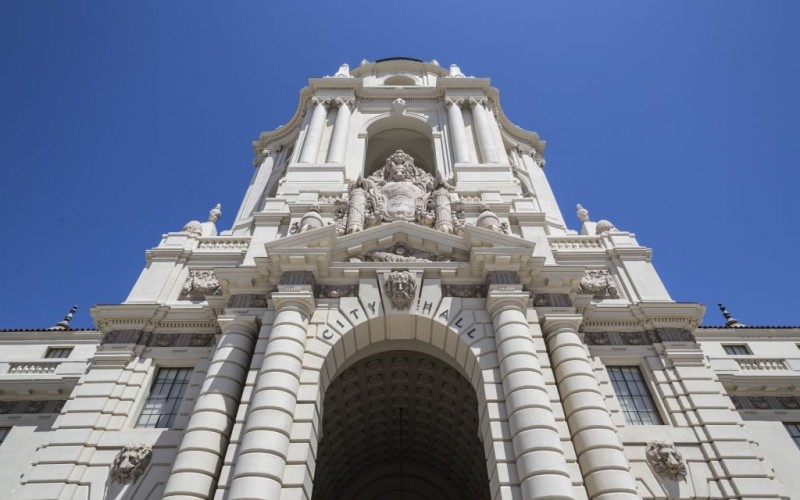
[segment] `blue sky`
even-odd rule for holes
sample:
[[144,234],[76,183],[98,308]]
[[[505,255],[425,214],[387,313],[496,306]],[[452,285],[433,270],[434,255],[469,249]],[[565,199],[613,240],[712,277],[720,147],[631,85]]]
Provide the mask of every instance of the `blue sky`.
[[548,140],[546,172],[569,224],[578,229],[573,207],[582,202],[595,220],[605,218],[636,234],[640,243],[654,249],[654,262],[674,300],[709,304],[705,324],[721,324],[715,304],[722,300],[742,322],[754,325],[800,325],[793,299],[800,276],[795,258],[800,245],[793,194],[798,183],[800,112],[800,3],[791,1],[555,2],[330,2],[291,5],[287,2],[5,2],[0,3],[0,162],[6,230],[1,246],[5,283],[0,289],[0,328],[44,328],[57,322],[73,303],[81,307],[73,325],[90,327],[89,306],[123,301],[145,263],[144,250],[157,245],[162,233],[177,230],[188,220],[203,218],[216,202],[223,205],[222,229],[230,225],[253,172],[251,140],[289,120],[308,77],[333,74],[339,65],[400,55],[458,65],[468,75],[491,77],[510,120]]

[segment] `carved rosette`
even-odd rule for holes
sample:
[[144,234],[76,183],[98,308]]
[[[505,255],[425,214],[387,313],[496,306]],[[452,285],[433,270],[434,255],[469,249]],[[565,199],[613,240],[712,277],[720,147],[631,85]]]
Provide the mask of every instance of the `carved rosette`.
[[687,475],[687,467],[685,461],[673,443],[669,443],[665,441],[654,440],[647,443],[646,450],[646,456],[647,460],[656,472],[670,479],[677,481],[684,480]]
[[138,443],[140,444],[130,444],[123,447],[114,459],[110,472],[110,476],[112,480],[125,484],[131,482],[135,482],[145,471],[152,457],[152,449],[149,445]]
[[387,296],[394,307],[401,310],[408,309],[415,298],[417,286],[415,274],[408,271],[393,271],[387,275],[384,287]]
[[221,295],[222,291],[219,283],[213,271],[211,270],[190,270],[187,278],[182,287],[179,299],[184,300],[202,300],[209,295]]
[[596,298],[619,298],[619,292],[615,282],[610,272],[606,269],[590,269],[585,271],[584,275],[581,279],[579,287],[579,293],[584,294],[592,294]]

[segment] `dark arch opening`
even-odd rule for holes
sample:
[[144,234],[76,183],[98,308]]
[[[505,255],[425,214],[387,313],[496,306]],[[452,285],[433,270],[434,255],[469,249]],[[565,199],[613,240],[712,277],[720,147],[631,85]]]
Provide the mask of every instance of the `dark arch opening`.
[[368,176],[379,168],[383,167],[387,158],[396,151],[400,149],[414,158],[416,166],[434,175],[436,171],[432,130],[428,124],[418,119],[404,116],[391,116],[372,123],[367,129],[367,144],[363,174]]
[[395,350],[379,353],[356,362],[328,385],[324,398],[321,439],[318,451],[313,493],[313,500],[488,500],[490,495],[484,450],[479,438],[477,397],[472,385],[454,369],[442,361],[420,352]]

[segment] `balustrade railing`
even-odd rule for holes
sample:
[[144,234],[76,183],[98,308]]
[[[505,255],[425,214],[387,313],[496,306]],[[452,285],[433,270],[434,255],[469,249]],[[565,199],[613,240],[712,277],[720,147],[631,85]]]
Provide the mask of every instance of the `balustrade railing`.
[[741,370],[754,371],[764,371],[787,370],[789,369],[785,359],[771,358],[737,358],[736,360]]
[[8,374],[17,375],[32,375],[53,374],[56,370],[60,363],[61,362],[47,361],[35,361],[31,362],[13,362],[9,363],[9,367]]
[[250,237],[208,237],[200,239],[197,249],[201,250],[245,250],[248,248],[250,241]]
[[590,236],[568,236],[566,237],[561,236],[548,238],[552,250],[556,251],[573,250],[594,250],[603,249],[600,237]]

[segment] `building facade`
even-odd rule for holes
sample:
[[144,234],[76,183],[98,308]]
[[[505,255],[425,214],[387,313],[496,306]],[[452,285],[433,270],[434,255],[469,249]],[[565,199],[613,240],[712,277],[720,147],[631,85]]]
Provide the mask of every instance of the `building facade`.
[[218,233],[219,205],[205,222],[191,221],[146,252],[147,263],[124,304],[95,306],[91,311],[98,330],[73,331],[66,322],[56,330],[0,332],[0,419],[2,474],[0,497],[28,499],[207,499],[251,500],[531,499],[800,498],[800,483],[792,465],[800,462],[800,328],[746,328],[732,320],[723,328],[700,328],[704,305],[672,301],[651,261],[651,250],[606,220],[594,222],[579,204],[580,231],[569,230],[544,173],[544,140],[509,122],[488,79],[465,76],[458,67],[399,58],[340,68],[334,76],[310,79],[291,121],[255,140],[255,173],[230,229]]

